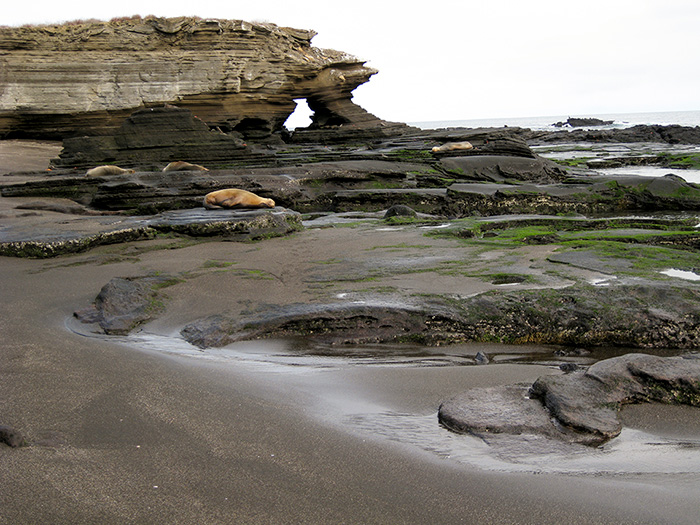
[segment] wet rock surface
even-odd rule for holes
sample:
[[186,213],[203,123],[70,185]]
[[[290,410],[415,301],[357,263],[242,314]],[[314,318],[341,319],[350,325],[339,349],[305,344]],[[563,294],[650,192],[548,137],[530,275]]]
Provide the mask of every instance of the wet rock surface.
[[384,343],[404,339],[432,338],[430,324],[452,317],[447,311],[440,313],[435,309],[431,312],[420,308],[403,305],[379,304],[366,304],[356,305],[344,303],[330,304],[298,304],[268,308],[265,312],[249,318],[231,318],[224,315],[216,315],[189,324],[182,329],[181,334],[189,342],[201,348],[223,346],[241,340],[274,337],[286,337],[301,336],[332,344],[351,344]]
[[532,386],[516,385],[467,391],[441,403],[438,415],[440,423],[453,431],[474,434],[486,439],[493,434],[534,434],[576,443],[599,445],[619,435],[622,429],[618,414],[624,404],[654,402],[700,406],[700,355],[694,354],[672,357],[663,357],[641,354],[628,354],[597,362],[585,370],[565,375],[540,377]]
[[172,276],[159,275],[134,278],[115,278],[109,281],[100,291],[93,305],[74,313],[75,317],[83,323],[97,323],[107,335],[122,335],[127,334],[141,324],[155,317],[164,307],[162,296],[157,290],[174,283]]
[[700,298],[700,291],[652,283],[645,285],[611,287],[575,286],[560,290],[532,290],[484,293],[472,298],[447,300],[438,296],[426,301],[414,298],[408,303],[393,305],[389,303],[371,304],[309,304],[269,306],[261,313],[249,317],[216,315],[190,323],[181,332],[185,339],[198,347],[223,346],[241,340],[302,335],[307,338],[337,344],[386,343],[417,342],[427,345],[467,342],[525,343],[600,346],[605,345],[644,348],[696,348],[700,339],[700,316],[696,307]]
[[48,258],[71,253],[79,253],[101,245],[122,243],[140,240],[152,239],[159,234],[174,233],[185,236],[202,238],[213,237],[244,241],[289,234],[302,228],[301,217],[298,213],[278,207],[272,210],[206,210],[202,208],[187,210],[176,210],[150,216],[133,216],[109,215],[97,217],[74,216],[67,220],[56,220],[55,216],[35,215],[7,220],[5,227],[0,233],[0,255],[23,257]]

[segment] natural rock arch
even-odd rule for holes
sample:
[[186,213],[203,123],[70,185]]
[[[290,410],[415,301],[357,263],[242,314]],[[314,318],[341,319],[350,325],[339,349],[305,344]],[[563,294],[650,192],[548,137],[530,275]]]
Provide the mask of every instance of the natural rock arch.
[[190,111],[214,130],[239,133],[245,139],[261,138],[283,130],[285,121],[295,108],[295,99],[305,98],[314,112],[313,128],[353,126],[352,132],[374,130],[386,135],[400,133],[406,124],[389,125],[352,102],[352,91],[377,72],[359,59],[347,53],[310,46],[315,32],[281,27],[271,24],[219,19],[138,17],[107,22],[85,22],[48,26],[0,28],[0,51],[2,58],[0,81],[0,137],[16,137],[60,139],[78,135],[104,134],[119,127],[125,118],[137,110],[171,104]]
[[287,130],[292,131],[297,128],[305,128],[310,126],[313,122],[314,113],[309,106],[306,98],[294,99],[296,106],[294,110],[287,118],[284,125]]

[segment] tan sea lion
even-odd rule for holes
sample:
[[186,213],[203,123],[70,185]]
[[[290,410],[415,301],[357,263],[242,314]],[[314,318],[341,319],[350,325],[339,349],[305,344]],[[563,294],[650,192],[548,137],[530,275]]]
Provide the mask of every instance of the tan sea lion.
[[89,177],[95,177],[107,175],[117,175],[127,173],[132,173],[136,172],[132,169],[124,169],[119,167],[115,165],[103,165],[91,169],[87,171],[85,175]]
[[473,145],[469,142],[465,141],[463,142],[456,142],[446,143],[440,146],[436,146],[432,148],[431,152],[444,152],[458,150],[468,150],[473,149]]
[[175,171],[209,171],[208,169],[200,165],[190,163],[182,161],[174,161],[165,166],[162,171],[164,172]]
[[267,198],[263,198],[251,192],[245,190],[229,188],[231,189],[224,189],[208,193],[203,200],[203,206],[208,209],[235,208],[263,208],[265,207],[274,208],[275,204],[274,200]]

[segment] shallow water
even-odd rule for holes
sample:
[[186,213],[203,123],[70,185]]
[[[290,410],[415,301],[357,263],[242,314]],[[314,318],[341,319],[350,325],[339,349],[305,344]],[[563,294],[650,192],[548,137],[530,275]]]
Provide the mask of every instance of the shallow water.
[[607,175],[636,175],[648,177],[662,177],[668,174],[672,174],[683,178],[686,182],[695,183],[700,183],[700,170],[688,169],[663,168],[659,167],[642,166],[637,166],[633,167],[627,167],[595,170]]
[[[662,154],[685,155],[697,155],[700,151],[700,145],[694,144],[637,143],[571,143],[569,144],[552,144],[532,146],[533,151],[546,158],[554,160],[593,159],[604,160],[614,158],[655,156]],[[612,176],[633,175],[652,177],[661,177],[668,174],[676,175],[691,183],[700,183],[700,170],[694,169],[660,167],[656,166],[627,166],[616,168],[596,168],[591,163],[591,169],[599,173]]]
[[668,269],[660,272],[660,273],[668,276],[673,277],[679,278],[692,281],[700,281],[700,276],[695,272],[677,269]]
[[[586,365],[599,359],[627,353],[624,349],[599,349],[589,354],[555,357],[553,347],[514,347],[502,345],[461,345],[433,348],[404,345],[341,347],[311,345],[301,340],[270,340],[243,342],[203,351],[189,344],[177,335],[165,336],[142,331],[126,336],[106,336],[92,331],[91,327],[70,319],[66,326],[77,334],[125,345],[142,351],[221,366],[259,381],[272,396],[284,395],[286,400],[311,416],[333,426],[374,439],[396,442],[435,459],[454,462],[485,470],[505,472],[562,473],[571,475],[660,476],[673,475],[675,482],[687,475],[690,482],[700,471],[700,437],[679,439],[660,436],[626,427],[619,437],[598,448],[568,444],[538,436],[524,435],[519,436],[493,435],[488,442],[474,436],[457,434],[439,426],[436,409],[440,401],[474,385],[481,386],[490,379],[504,376],[534,377],[547,373],[558,373],[558,364],[565,361]],[[491,364],[476,366],[474,356],[481,349],[491,358]]]
[[598,118],[602,120],[613,120],[612,125],[573,129],[620,129],[642,124],[647,125],[671,125],[676,124],[686,126],[700,126],[700,111],[675,111],[673,112],[625,113],[607,114],[538,116],[461,120],[413,122],[409,124],[425,129],[436,129],[454,127],[466,127],[470,128],[511,126],[527,128],[535,130],[556,131],[567,131],[573,128],[564,127],[560,128],[552,125],[558,122],[564,122],[570,117]]

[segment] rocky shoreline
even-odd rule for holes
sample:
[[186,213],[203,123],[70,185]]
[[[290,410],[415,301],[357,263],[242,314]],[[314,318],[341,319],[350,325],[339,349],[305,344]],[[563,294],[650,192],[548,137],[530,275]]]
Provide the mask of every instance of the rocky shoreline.
[[[636,466],[598,468],[593,476],[528,475],[540,468],[522,463],[529,452],[539,463],[551,451],[593,463],[623,440],[628,405],[653,402],[654,418],[663,419],[673,406],[700,407],[700,263],[700,186],[681,175],[700,168],[700,127],[644,126],[613,130],[579,129],[544,132],[512,127],[424,130],[382,120],[352,103],[352,91],[376,72],[346,53],[311,47],[314,32],[241,21],[138,18],[0,30],[0,46],[19,93],[0,110],[0,182],[0,256],[4,258],[2,315],[6,336],[0,421],[0,468],[9,496],[0,510],[0,521],[159,521],[187,522],[296,521],[457,521],[476,508],[482,521],[608,522],[696,519],[697,488],[658,464],[645,479],[659,504],[649,511]],[[206,209],[202,197],[215,190],[239,188],[275,202],[272,208]],[[501,461],[492,472],[455,467],[454,450]],[[315,113],[310,127],[291,131],[282,126],[301,97]],[[676,426],[691,436],[687,442],[666,441],[664,450],[697,449],[696,412]],[[652,165],[675,171],[654,178],[603,169]],[[47,100],[42,87],[57,82],[72,96]],[[88,175],[91,167],[121,166],[116,175]],[[173,161],[201,164],[206,169],[166,170]],[[64,60],[48,73],[38,74],[60,54]],[[524,519],[517,501],[530,505]]]
[[[166,172],[160,168],[175,153],[161,145],[133,148],[148,136],[166,136],[170,144],[178,143],[177,135],[161,133],[175,122],[185,138],[199,125],[188,110],[166,107],[137,113],[113,136],[68,140],[48,170],[7,174],[1,190],[4,203],[21,202],[13,208],[5,206],[6,227],[0,234],[0,254],[18,257],[53,258],[92,250],[101,245],[151,241],[170,235],[198,242],[209,240],[248,241],[284,236],[310,228],[340,226],[345,215],[369,227],[428,228],[424,235],[472,246],[504,268],[488,277],[494,288],[465,298],[427,288],[418,296],[400,288],[359,294],[352,303],[319,293],[312,303],[260,304],[249,313],[217,314],[188,321],[180,330],[181,338],[204,350],[258,338],[299,338],[331,345],[400,344],[437,345],[480,342],[557,345],[580,347],[620,346],[643,349],[695,349],[700,341],[697,284],[665,280],[660,273],[674,265],[692,273],[697,270],[699,187],[676,175],[657,177],[603,175],[580,163],[554,162],[535,153],[533,146],[560,141],[558,131],[546,136],[519,129],[462,129],[414,131],[347,144],[241,144],[221,149],[225,157],[211,156],[207,128],[200,129],[204,142],[191,141],[187,159],[205,164],[209,171]],[[126,334],[156,320],[167,307],[167,294],[158,291],[194,277],[183,273],[115,279],[103,288],[93,305],[74,313],[81,322],[98,325],[106,334]],[[522,385],[480,393],[472,390],[442,404],[438,419],[448,428],[484,436],[483,432],[540,433],[551,438],[560,436],[545,423],[551,418],[540,411],[553,409],[542,380],[529,389],[535,408],[508,409],[533,416],[533,421],[513,423],[511,416],[485,424],[471,421],[463,410],[477,405],[479,415],[502,411],[506,400],[524,399]],[[590,407],[609,402],[594,394],[579,419],[558,415],[565,440],[598,445],[619,433],[620,425],[613,419],[592,427],[580,421],[590,419]],[[232,186],[252,191],[279,204],[272,210],[205,210],[200,206],[204,193]],[[635,151],[633,136],[672,145],[681,141],[698,142],[692,129],[614,131],[615,138],[586,134],[585,141],[628,140],[626,146]],[[358,279],[397,277],[417,271],[471,275],[469,262],[442,260],[431,268],[403,268],[361,270]],[[547,256],[535,263],[510,272],[507,252],[529,246],[547,250]],[[112,161],[132,169],[117,175],[87,177],[86,167]],[[442,151],[435,146],[456,141],[468,141],[471,149]],[[568,267],[569,281],[554,278],[556,265]],[[132,145],[105,150],[106,142],[127,144],[118,133],[127,134]],[[582,273],[596,273],[603,286],[581,278]],[[396,262],[417,257],[408,248]],[[628,155],[616,162],[634,164],[635,155]],[[340,265],[335,278],[354,270]],[[496,290],[504,284],[517,285],[517,290]],[[215,133],[214,141],[230,140]],[[568,132],[567,145],[577,138]]]
[[[296,233],[315,220],[333,221],[344,213],[369,214],[404,208],[398,215],[386,214],[382,221],[397,226],[443,225],[437,235],[493,247],[528,245],[559,247],[549,262],[598,269],[627,267],[625,249],[633,245],[672,250],[680,259],[696,250],[700,240],[692,214],[700,208],[700,187],[674,175],[659,177],[602,175],[590,169],[558,163],[537,155],[525,140],[525,130],[504,128],[432,130],[404,133],[389,141],[380,136],[369,142],[332,146],[317,144],[294,149],[289,145],[243,146],[247,150],[257,150],[257,166],[225,169],[196,145],[193,159],[207,163],[208,171],[164,172],[159,165],[166,160],[159,148],[138,148],[140,157],[132,157],[133,173],[86,178],[82,169],[65,168],[79,151],[84,166],[108,161],[103,151],[68,140],[48,171],[9,173],[0,191],[7,202],[22,201],[6,218],[6,226],[0,237],[0,253],[13,256],[50,257],[88,250],[98,245],[120,243],[172,234],[186,238],[246,240]],[[441,332],[397,328],[393,335],[365,337],[380,340],[419,339],[427,344],[473,340],[570,344],[620,344],[639,347],[693,347],[697,320],[685,317],[694,301],[691,288],[654,290],[657,279],[633,286],[623,282],[605,289],[579,286],[538,296],[496,296],[487,306],[488,295],[470,299],[474,307],[435,296],[429,304],[414,304],[404,297],[399,304],[412,304],[419,317],[410,322],[368,314],[377,326],[426,325],[430,310],[449,312],[436,326],[448,327]],[[629,333],[614,324],[604,328],[596,319],[612,293],[639,300],[629,306],[630,311],[644,311],[644,306],[664,295],[671,298],[664,312],[676,312],[672,332],[654,325],[662,320],[651,314]],[[275,201],[279,206],[271,211],[201,210],[203,193],[229,187],[243,188]],[[185,137],[194,118],[186,109],[162,108],[155,118],[129,121],[130,136],[156,136],[175,121],[181,123]],[[460,151],[430,151],[437,145],[455,140],[468,141],[473,147]],[[525,323],[524,305],[530,301],[543,310],[539,320]],[[575,314],[558,308],[556,304],[588,304]],[[680,214],[676,220],[642,218],[649,213]],[[330,315],[328,328],[344,316],[366,316],[340,309],[341,315]],[[619,247],[617,256],[603,256],[604,243]],[[488,312],[489,324],[473,316],[476,311]],[[299,333],[309,332],[299,317],[295,322]],[[363,341],[346,326],[348,340]],[[134,147],[124,147],[117,155],[128,156]],[[259,332],[275,333],[269,322]],[[529,276],[515,276],[513,282],[527,282]],[[280,328],[278,333],[288,335],[295,330]],[[576,318],[576,329],[569,328],[570,318]],[[628,271],[630,279],[645,273]],[[639,215],[639,219],[624,219],[629,213]],[[10,182],[20,175],[24,182]],[[336,310],[330,302],[325,309]],[[63,214],[68,220],[56,221]]]

